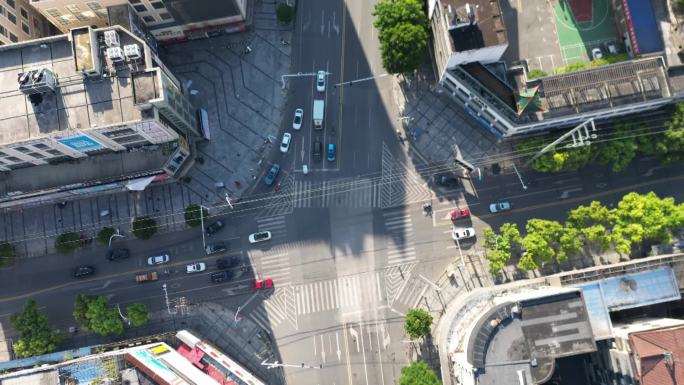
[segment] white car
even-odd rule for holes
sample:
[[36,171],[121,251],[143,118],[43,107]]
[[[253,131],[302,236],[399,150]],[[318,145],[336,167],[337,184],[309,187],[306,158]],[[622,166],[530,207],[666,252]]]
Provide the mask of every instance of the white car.
[[595,48],[591,50],[593,60],[598,60],[603,58],[603,54],[600,48]]
[[187,265],[186,268],[186,272],[187,274],[198,273],[206,270],[206,264],[203,262],[198,262],[200,263],[195,263]]
[[511,210],[512,206],[509,201],[501,201],[499,202],[491,203],[489,207],[491,213],[496,213]]
[[151,266],[156,265],[167,263],[169,262],[169,256],[165,254],[164,255],[152,256],[147,259],[147,264]]
[[291,134],[289,133],[284,133],[283,136],[280,146],[280,151],[283,153],[287,153],[289,149],[289,147],[291,140]]
[[475,236],[475,232],[474,228],[470,227],[466,228],[460,227],[453,227],[452,234],[452,238],[455,240],[459,240],[471,238]]
[[324,92],[325,90],[326,75],[326,71],[320,70],[317,73],[317,80],[316,84],[318,93],[319,92]]
[[249,237],[249,242],[252,243],[256,243],[266,241],[271,239],[271,232],[269,231],[262,231],[264,232],[259,232],[251,234]]
[[299,108],[295,110],[293,121],[293,129],[296,130],[300,130],[302,125],[303,119],[303,109]]

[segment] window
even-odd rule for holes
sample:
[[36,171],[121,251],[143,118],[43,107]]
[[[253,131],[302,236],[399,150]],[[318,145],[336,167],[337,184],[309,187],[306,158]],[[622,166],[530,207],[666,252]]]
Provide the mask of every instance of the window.
[[18,37],[12,33],[11,32],[9,37],[11,41],[12,42],[18,42]]
[[151,23],[155,22],[155,21],[154,17],[150,16],[144,16],[143,19],[146,23]]
[[138,12],[146,12],[147,10],[147,9],[144,4],[140,4],[138,5],[134,5],[134,9]]
[[22,17],[26,19],[28,19],[28,13],[26,9],[22,8],[21,7],[20,12]]
[[161,2],[155,2],[151,3],[152,7],[156,9],[164,9],[165,7],[163,3]]
[[7,12],[7,16],[8,20],[14,24],[17,24],[17,20],[15,15],[9,12]]
[[141,3],[141,0],[129,0],[129,3],[133,4],[137,4]]
[[164,13],[160,13],[159,15],[162,20],[168,20],[172,19],[172,16],[167,12],[162,12]]
[[89,2],[85,4],[100,18],[106,19],[108,15],[106,11],[99,3],[95,2]]
[[63,153],[58,150],[54,149],[50,149],[46,151],[46,152],[52,155],[53,155],[57,156],[62,155],[62,154]]
[[5,15],[5,9],[1,4],[0,7],[0,14]]
[[48,146],[42,143],[38,143],[34,144],[34,147],[38,149],[44,150],[49,148]]
[[25,33],[30,35],[30,29],[28,25],[26,23],[22,22],[22,29]]
[[15,147],[14,150],[18,151],[25,154],[31,152],[28,148],[24,147]]
[[0,27],[0,35],[7,36],[7,31],[1,24]]
[[11,8],[15,9],[15,0],[6,0],[6,2]]
[[20,162],[21,160],[21,159],[14,157],[8,157],[7,156],[6,161],[13,162]]

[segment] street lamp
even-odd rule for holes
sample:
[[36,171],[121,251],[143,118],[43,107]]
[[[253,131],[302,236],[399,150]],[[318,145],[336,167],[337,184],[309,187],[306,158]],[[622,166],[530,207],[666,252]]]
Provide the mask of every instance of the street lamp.
[[206,207],[202,205],[199,205],[200,209],[201,230],[202,236],[203,246],[206,250],[206,248],[205,229],[203,219],[203,212],[205,208],[209,214],[209,209]]
[[116,233],[112,234],[112,236],[110,236],[108,243],[108,247],[111,247],[111,245],[113,238],[118,237],[125,238],[125,236],[120,234],[120,230],[118,227],[116,230]]
[[387,73],[385,73],[375,76],[374,76],[363,78],[353,80],[336,84],[333,86],[334,88],[345,85],[352,85],[355,83],[372,80],[378,78],[389,76],[391,75]]
[[126,322],[130,327],[131,323],[130,319],[126,318],[122,313],[120,307],[120,306],[117,302],[117,309],[121,318],[125,322]]
[[164,293],[165,297],[165,301],[167,309],[168,314],[170,315],[174,315],[175,313],[176,312],[172,312],[170,308],[170,302],[168,296],[167,288],[167,284],[163,284],[162,286]]
[[514,163],[513,164],[513,168],[518,177],[523,189],[523,190],[527,190],[527,187],[523,181],[522,177]]
[[272,369],[278,367],[288,367],[301,368],[316,369],[320,369],[322,368],[322,364],[318,366],[304,365],[306,364],[302,363],[299,365],[289,364],[279,363],[279,361],[275,361],[271,363],[267,362],[267,360],[265,360],[261,362],[262,367],[266,365],[267,369]]

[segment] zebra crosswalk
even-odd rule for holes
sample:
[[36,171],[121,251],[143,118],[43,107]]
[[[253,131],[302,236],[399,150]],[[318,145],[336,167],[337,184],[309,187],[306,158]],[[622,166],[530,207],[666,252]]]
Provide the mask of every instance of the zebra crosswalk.
[[256,307],[248,316],[263,329],[267,330],[278,327],[282,322],[286,321],[297,330],[298,329],[297,316],[295,312],[294,297],[292,294],[294,290],[292,286],[281,287],[275,288],[272,295],[264,299],[263,306]]
[[424,296],[430,288],[428,283],[416,276],[412,276],[406,280],[397,293],[392,303],[392,307],[396,310],[402,311],[406,311],[410,308],[418,308]]
[[257,231],[261,232],[264,231],[270,231],[273,239],[281,238],[285,238],[287,234],[287,229],[286,218],[283,214],[279,216],[264,218],[260,218],[256,219],[257,225]]
[[342,179],[335,181],[311,181],[307,180],[295,181],[293,195],[293,204],[294,208],[322,208],[333,207],[356,208],[368,208],[379,207],[380,186],[377,180],[367,179]]
[[422,177],[396,160],[388,146],[383,141],[381,164],[382,169],[381,176],[381,190],[380,207],[385,208],[395,207],[404,204],[414,202],[429,200],[432,196],[432,192],[427,186]]
[[384,221],[386,232],[389,236],[387,247],[388,266],[411,262],[416,260],[416,251],[414,246],[412,221],[409,213],[401,210],[389,211],[383,213]]
[[301,285],[295,287],[295,291],[297,307],[297,314],[301,315],[353,307],[365,303],[382,302],[385,297],[382,288],[382,272],[373,272],[323,281],[319,281]]

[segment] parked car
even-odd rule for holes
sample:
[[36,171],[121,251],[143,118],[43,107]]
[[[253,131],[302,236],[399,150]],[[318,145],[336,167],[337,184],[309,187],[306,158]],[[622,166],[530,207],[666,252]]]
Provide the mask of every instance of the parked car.
[[205,248],[205,251],[207,255],[223,252],[227,250],[227,245],[223,242],[214,242],[216,243],[207,244]]
[[314,158],[314,159],[319,160],[322,158],[322,142],[315,140],[313,144],[312,154]]
[[460,180],[451,174],[440,174],[435,177],[436,182],[440,185],[449,187],[450,186],[458,186]]
[[603,54],[600,48],[596,47],[598,48],[594,48],[591,50],[592,56],[592,60],[598,60],[603,58]]
[[158,275],[156,271],[151,271],[153,272],[149,272],[136,275],[135,279],[137,283],[141,283],[154,281],[158,280]]
[[124,248],[116,248],[108,251],[107,255],[107,259],[111,261],[114,261],[129,258],[130,256],[130,252],[128,249]]
[[271,239],[271,232],[269,231],[262,231],[264,232],[259,232],[249,235],[249,242],[252,243],[256,243],[266,241]]
[[335,161],[336,158],[335,153],[335,146],[333,143],[329,143],[327,153],[327,160],[333,162],[331,161]]
[[220,229],[224,227],[224,223],[220,220],[218,220],[208,225],[205,230],[208,235],[212,235],[218,232]]
[[86,265],[82,265],[84,266],[79,266],[74,269],[73,273],[73,277],[78,278],[84,278],[93,275],[96,269],[92,266]]
[[268,173],[264,178],[263,180],[264,184],[269,185],[273,185],[278,174],[279,173],[280,167],[278,164],[274,164],[271,168]]
[[224,270],[224,271],[215,272],[210,274],[210,279],[212,283],[219,283],[230,280],[232,277],[232,272]]
[[200,262],[196,263],[190,264],[186,266],[186,273],[189,274],[202,272],[206,270],[206,264],[203,262]]
[[233,256],[229,258],[220,258],[216,260],[216,265],[217,269],[221,270],[222,269],[227,269],[232,267],[236,267],[239,263],[240,261],[240,257],[238,256]]
[[317,73],[317,80],[316,84],[318,93],[319,92],[324,92],[325,90],[326,76],[326,72],[320,69]]
[[254,285],[255,289],[265,289],[272,288],[273,286],[273,282],[271,278],[267,278],[267,279],[260,280],[256,280]]
[[457,208],[451,212],[450,217],[452,221],[456,221],[456,220],[468,218],[470,216],[470,212],[468,208],[467,207],[465,208]]
[[470,227],[466,228],[458,227],[453,227],[452,234],[452,238],[455,240],[459,240],[471,238],[475,236],[475,232],[474,228]]
[[170,258],[169,259],[169,255],[166,254],[162,255],[152,256],[147,259],[147,264],[152,266],[161,264],[168,263]]
[[507,201],[501,201],[499,202],[491,203],[489,207],[491,213],[496,213],[510,210],[513,206]]
[[280,151],[283,153],[287,153],[289,149],[290,144],[292,135],[289,133],[284,133],[281,142],[280,147]]
[[293,121],[293,129],[296,130],[300,130],[302,126],[303,118],[303,109],[299,108],[295,110]]

